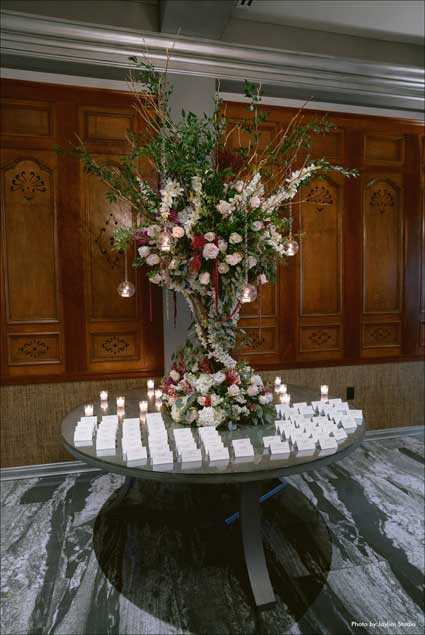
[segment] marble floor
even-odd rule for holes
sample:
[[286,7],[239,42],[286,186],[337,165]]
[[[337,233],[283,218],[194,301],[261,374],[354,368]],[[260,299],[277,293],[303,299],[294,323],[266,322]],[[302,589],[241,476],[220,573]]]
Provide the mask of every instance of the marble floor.
[[332,634],[359,633],[420,635],[424,628],[424,438],[404,436],[392,439],[369,441],[339,464],[290,479],[287,488],[263,504],[263,527],[268,563],[278,602],[274,609],[260,614],[253,607],[241,549],[239,522],[227,527],[223,520],[237,509],[237,491],[234,487],[208,486],[167,487],[146,483],[124,495],[120,476],[95,472],[3,482],[1,490],[1,562],[2,568],[1,635],[52,634],[74,635],[199,634]]

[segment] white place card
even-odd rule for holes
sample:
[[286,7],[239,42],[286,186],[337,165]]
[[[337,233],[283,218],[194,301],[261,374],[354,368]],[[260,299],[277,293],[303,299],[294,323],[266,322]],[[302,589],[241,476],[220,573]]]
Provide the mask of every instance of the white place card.
[[327,438],[320,438],[319,441],[319,447],[320,451],[319,454],[322,455],[332,454],[332,453],[336,452],[338,447],[336,439],[333,437],[329,437]]
[[275,435],[271,436],[272,435],[268,436],[264,436],[262,437],[262,441],[264,448],[268,448],[269,447],[271,443],[281,442],[281,440],[280,436]]
[[293,408],[296,409],[300,409],[298,408],[306,406],[308,405],[307,402],[296,402],[298,403],[293,403]]
[[338,405],[343,403],[341,398],[334,398],[332,399],[328,399],[327,403],[332,406]]
[[118,424],[118,415],[103,415],[101,419],[101,421],[105,423],[109,422],[110,423],[114,423]]
[[210,463],[225,463],[229,462],[230,457],[228,448],[224,447],[220,448],[210,448],[207,453],[208,457]]
[[126,453],[126,461],[127,465],[141,465],[146,464],[147,460],[147,451],[145,447],[141,446],[136,448],[129,448]]
[[271,458],[274,459],[279,459],[288,458],[290,455],[290,447],[288,442],[281,441],[280,444],[272,444],[269,449]]
[[275,406],[275,410],[278,417],[285,418],[286,414],[291,410],[291,407],[286,404],[276,404]]
[[340,443],[344,441],[349,437],[343,428],[337,428],[333,431],[333,435],[337,442]]
[[356,421],[362,422],[363,420],[363,411],[359,409],[350,409],[348,412],[349,416],[353,417]]
[[185,449],[180,455],[182,462],[192,461],[197,460],[201,461],[202,459],[202,453],[200,449],[196,448],[194,449]]
[[316,450],[316,444],[312,439],[306,438],[304,439],[297,439],[296,444],[297,456],[313,456]]
[[254,449],[249,439],[239,439],[232,441],[233,450],[236,458],[250,457],[254,457]]
[[356,422],[353,418],[349,417],[340,417],[340,422],[343,428],[347,433],[351,433],[355,431],[357,427],[357,423]]
[[314,408],[310,405],[306,405],[306,406],[299,407],[298,410],[305,418],[306,415],[310,416],[313,416],[315,412]]
[[145,418],[146,416],[146,422],[148,426],[152,424],[153,425],[163,424],[164,426],[164,421],[161,413],[146,413]]
[[162,451],[164,452],[160,452],[153,454],[155,455],[151,455],[151,461],[154,466],[174,464],[173,453],[170,451]]
[[82,416],[79,421],[78,424],[91,424],[92,426],[96,426],[97,424],[97,416]]

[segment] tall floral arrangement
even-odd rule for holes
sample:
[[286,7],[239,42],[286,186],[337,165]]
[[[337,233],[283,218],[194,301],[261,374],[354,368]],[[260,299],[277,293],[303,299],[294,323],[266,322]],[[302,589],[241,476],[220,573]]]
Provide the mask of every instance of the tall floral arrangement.
[[[298,190],[319,174],[334,170],[350,177],[354,172],[330,164],[324,159],[312,161],[309,152],[313,135],[328,131],[331,126],[326,120],[304,123],[302,111],[264,148],[260,142],[260,124],[268,116],[260,108],[260,91],[254,84],[245,83],[245,93],[249,100],[246,117],[235,123],[228,122],[222,102],[217,96],[213,114],[209,116],[182,111],[178,123],[171,118],[169,106],[170,90],[166,75],[157,73],[148,61],[131,58],[134,64],[132,83],[135,90],[135,108],[147,126],[143,136],[129,132],[131,150],[116,167],[98,164],[81,144],[74,152],[83,159],[86,172],[97,176],[109,185],[108,199],[112,202],[124,200],[134,209],[136,220],[134,226],[116,228],[115,249],[126,251],[135,244],[137,255],[132,266],[145,266],[151,283],[182,294],[194,317],[185,346],[175,354],[171,369],[163,381],[164,407],[176,422],[191,425],[219,425],[229,421],[254,424],[273,420],[272,396],[265,388],[261,378],[249,365],[232,357],[242,303],[255,300],[258,286],[275,280],[277,262],[298,252],[298,245],[293,234],[290,206]],[[146,158],[159,174],[159,187],[152,187],[138,170],[139,158]],[[133,294],[132,285],[126,280],[119,290],[123,296]]]

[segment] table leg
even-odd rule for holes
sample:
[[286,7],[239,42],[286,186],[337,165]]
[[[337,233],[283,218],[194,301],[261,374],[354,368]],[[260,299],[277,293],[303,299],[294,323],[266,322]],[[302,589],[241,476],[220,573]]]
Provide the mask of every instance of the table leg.
[[251,587],[256,605],[260,610],[270,608],[276,603],[276,600],[271,583],[266,563],[261,530],[261,523],[260,490],[258,482],[247,482],[240,485],[240,494],[241,500],[240,509],[242,540],[246,564]]

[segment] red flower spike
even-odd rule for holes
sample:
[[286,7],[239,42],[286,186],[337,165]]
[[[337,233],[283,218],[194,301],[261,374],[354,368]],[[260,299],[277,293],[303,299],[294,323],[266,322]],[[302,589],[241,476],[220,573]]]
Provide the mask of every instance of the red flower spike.
[[199,272],[202,263],[200,255],[195,255],[190,261],[190,268],[192,272],[197,273]]

